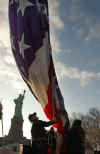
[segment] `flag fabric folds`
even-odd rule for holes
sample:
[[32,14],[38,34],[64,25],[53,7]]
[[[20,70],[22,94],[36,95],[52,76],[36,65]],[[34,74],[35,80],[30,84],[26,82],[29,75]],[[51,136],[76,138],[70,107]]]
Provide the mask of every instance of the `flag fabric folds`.
[[10,34],[12,51],[17,65],[21,75],[24,80],[37,100],[38,100],[42,107],[47,117],[51,120],[55,119],[59,122],[54,126],[59,130],[57,131],[63,135],[65,130],[64,126],[68,120],[68,116],[64,106],[64,101],[60,90],[58,84],[53,63],[52,56],[52,51],[50,43],[49,23],[48,6],[48,1],[46,0],[9,0],[9,16]]

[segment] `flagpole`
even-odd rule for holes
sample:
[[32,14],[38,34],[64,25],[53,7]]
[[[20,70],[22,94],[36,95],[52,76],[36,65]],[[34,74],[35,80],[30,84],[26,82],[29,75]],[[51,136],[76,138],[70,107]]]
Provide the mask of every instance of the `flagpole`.
[[[53,103],[54,99],[53,87],[54,89],[53,84],[54,86],[53,82],[54,84],[53,72],[51,72],[51,99],[52,103],[51,101],[52,105],[52,110],[53,114],[52,112],[53,120],[55,120],[55,114],[54,101]],[[51,69],[51,71],[52,71],[52,70]]]
[[4,137],[3,124],[3,115],[2,111],[3,109],[1,101],[2,102],[1,100],[0,103],[0,117],[2,129],[2,139],[3,137],[2,147],[4,144]]
[[2,138],[4,136],[3,125],[3,118],[1,119],[2,129]]

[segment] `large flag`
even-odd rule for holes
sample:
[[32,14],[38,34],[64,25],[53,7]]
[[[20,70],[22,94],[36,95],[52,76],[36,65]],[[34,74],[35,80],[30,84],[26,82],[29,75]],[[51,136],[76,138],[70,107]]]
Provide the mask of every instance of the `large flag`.
[[42,107],[45,113],[50,120],[56,119],[58,122],[55,126],[60,134],[64,135],[65,127],[65,125],[68,121],[68,116],[64,106],[64,101],[60,90],[58,84],[53,63],[52,56],[52,52],[50,42],[49,24],[48,5],[48,1],[46,0],[9,0],[9,16],[10,34],[12,51],[17,65],[22,77],[27,84],[33,94],[37,100],[38,100]]

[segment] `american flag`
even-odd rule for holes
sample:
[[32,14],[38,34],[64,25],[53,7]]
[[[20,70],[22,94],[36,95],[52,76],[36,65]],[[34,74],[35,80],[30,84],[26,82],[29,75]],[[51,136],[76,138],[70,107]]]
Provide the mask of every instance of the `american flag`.
[[9,16],[10,34],[12,51],[17,65],[21,75],[24,80],[37,100],[38,100],[42,107],[47,117],[51,120],[56,119],[58,122],[55,126],[60,134],[63,136],[65,130],[64,126],[68,120],[68,116],[64,106],[64,101],[60,90],[58,85],[57,78],[55,72],[52,56],[52,51],[50,43],[49,23],[48,6],[48,1],[46,0],[9,0]]

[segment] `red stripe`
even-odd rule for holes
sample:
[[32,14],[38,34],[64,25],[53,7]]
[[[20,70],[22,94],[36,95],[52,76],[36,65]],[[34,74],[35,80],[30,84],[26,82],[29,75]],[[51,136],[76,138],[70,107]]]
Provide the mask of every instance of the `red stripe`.
[[62,122],[60,116],[61,116],[59,112],[56,107],[56,103],[55,99],[52,99],[51,91],[51,87],[49,84],[47,92],[48,99],[48,103],[44,109],[44,111],[47,117],[51,120],[53,120],[53,113],[53,111],[55,115],[54,115],[56,118],[56,119],[58,122],[52,126],[56,127],[61,134],[64,135],[65,131],[65,129],[62,124]]

